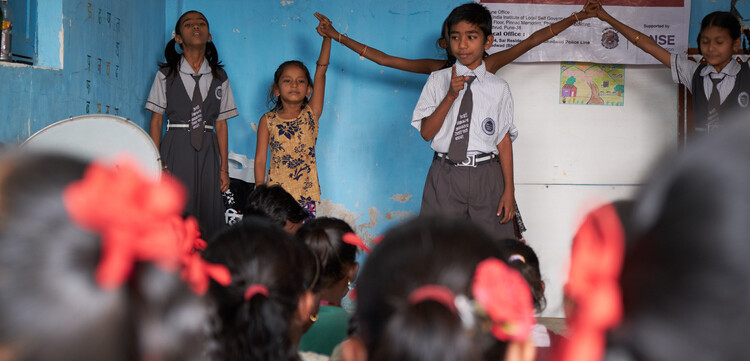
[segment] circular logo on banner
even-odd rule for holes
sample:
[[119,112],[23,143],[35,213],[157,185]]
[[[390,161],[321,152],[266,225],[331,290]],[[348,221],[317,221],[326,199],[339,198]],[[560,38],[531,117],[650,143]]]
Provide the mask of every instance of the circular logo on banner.
[[215,95],[218,100],[221,100],[222,96],[222,87],[220,86],[218,86],[215,91]]
[[601,43],[604,48],[609,49],[613,49],[619,45],[619,37],[616,31],[612,28],[606,28],[602,33]]
[[482,123],[481,127],[484,132],[488,135],[493,135],[495,132],[495,124],[494,120],[490,118],[486,118]]
[[744,108],[748,107],[749,104],[750,106],[750,96],[745,90],[738,95],[738,102],[741,107]]

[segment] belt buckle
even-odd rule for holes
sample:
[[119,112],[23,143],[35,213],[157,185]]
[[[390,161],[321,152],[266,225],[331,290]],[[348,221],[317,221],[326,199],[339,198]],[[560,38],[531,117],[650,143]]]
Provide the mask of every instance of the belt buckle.
[[476,157],[473,155],[469,155],[466,160],[460,163],[455,163],[456,167],[476,167]]

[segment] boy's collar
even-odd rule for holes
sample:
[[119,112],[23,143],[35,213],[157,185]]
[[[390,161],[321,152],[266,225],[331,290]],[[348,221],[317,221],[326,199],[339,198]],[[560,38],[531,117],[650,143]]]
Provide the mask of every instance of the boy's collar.
[[482,60],[481,64],[473,70],[470,69],[464,65],[457,61],[455,64],[456,66],[456,73],[458,76],[462,76],[466,75],[471,74],[475,75],[477,79],[476,80],[482,81],[487,73],[488,73],[486,69],[484,60]]

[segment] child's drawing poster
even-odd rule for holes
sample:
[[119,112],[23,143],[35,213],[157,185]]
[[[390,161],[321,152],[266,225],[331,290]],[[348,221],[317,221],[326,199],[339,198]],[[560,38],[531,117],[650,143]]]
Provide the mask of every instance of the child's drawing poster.
[[624,102],[624,76],[625,70],[623,64],[606,64],[571,62],[561,62],[561,71],[559,99],[560,104],[590,104],[614,106],[622,106]]

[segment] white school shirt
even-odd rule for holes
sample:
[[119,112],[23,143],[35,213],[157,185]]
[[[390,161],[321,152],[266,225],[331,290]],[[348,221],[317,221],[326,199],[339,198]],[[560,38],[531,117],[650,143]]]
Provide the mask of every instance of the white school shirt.
[[[700,76],[704,77],[704,92],[708,100],[713,90],[713,82],[707,77],[716,78],[724,77],[722,81],[717,85],[720,97],[720,103],[723,103],[735,86],[736,77],[742,66],[733,59],[718,73],[713,66],[708,63],[701,71]],[[692,93],[693,86],[692,81],[694,73],[700,64],[691,60],[685,55],[671,54],[671,68],[672,78],[674,82],[685,85]]]
[[[519,134],[513,123],[513,101],[508,84],[502,79],[486,70],[484,60],[476,69],[471,70],[459,62],[455,63],[457,76],[472,75],[476,76],[471,86],[473,106],[467,155],[475,155],[481,153],[498,153],[497,146],[507,132],[512,142]],[[411,123],[417,130],[421,130],[422,120],[432,114],[446,95],[450,87],[452,68],[446,68],[431,73],[423,89],[414,111]],[[453,103],[440,129],[431,142],[431,149],[442,154],[448,152],[458,114],[459,108],[465,92],[466,85]]]
[[[195,81],[192,75],[202,74],[199,80],[199,89],[201,94],[202,100],[205,100],[213,78],[208,62],[205,58],[197,74],[185,59],[181,56],[179,68],[179,74],[188,95],[192,100],[195,85]],[[167,106],[166,91],[166,77],[161,71],[157,71],[145,108],[157,114],[164,114]],[[221,84],[221,101],[219,114],[216,121],[228,119],[238,115],[230,84],[228,78]]]

